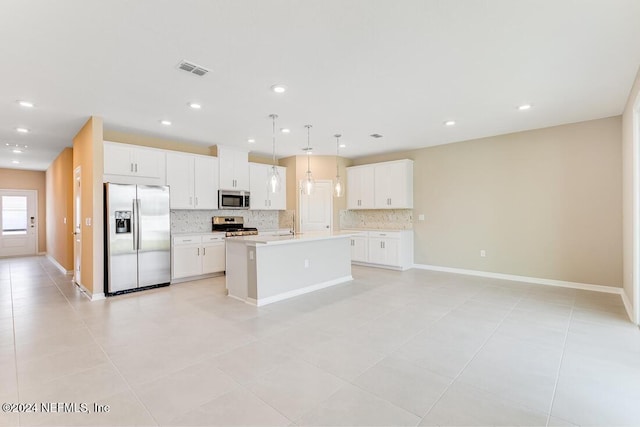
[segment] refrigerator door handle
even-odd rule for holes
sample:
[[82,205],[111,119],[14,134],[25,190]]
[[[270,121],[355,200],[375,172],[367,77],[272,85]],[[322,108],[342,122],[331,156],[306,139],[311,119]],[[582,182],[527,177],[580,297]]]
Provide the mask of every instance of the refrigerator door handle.
[[140,218],[140,203],[141,203],[140,199],[135,199],[136,207],[136,218],[135,220],[137,224],[137,232],[135,237],[137,241],[136,246],[139,251],[141,249],[140,244],[140,235],[142,234],[142,230]]
[[132,226],[133,240],[132,238],[133,244],[133,250],[136,251],[137,249],[137,243],[138,227],[137,214],[137,210],[136,199],[132,199],[132,212],[133,210]]

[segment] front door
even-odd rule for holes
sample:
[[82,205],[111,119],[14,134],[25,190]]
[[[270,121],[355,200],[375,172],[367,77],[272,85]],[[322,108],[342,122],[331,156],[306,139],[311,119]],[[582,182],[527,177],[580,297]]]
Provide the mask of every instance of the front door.
[[301,190],[300,199],[300,228],[301,232],[322,231],[329,231],[332,227],[332,213],[333,189],[331,181],[319,180],[315,182],[315,187],[311,195],[305,195]]
[[1,226],[0,241],[0,256],[25,256],[36,255],[37,251],[37,231],[38,227],[36,214],[37,210],[37,190],[0,190],[0,222]]

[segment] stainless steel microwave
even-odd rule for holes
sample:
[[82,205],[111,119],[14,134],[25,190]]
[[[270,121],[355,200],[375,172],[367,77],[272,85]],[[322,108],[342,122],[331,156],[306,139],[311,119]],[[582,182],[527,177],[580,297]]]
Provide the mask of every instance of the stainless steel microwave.
[[218,209],[249,209],[250,205],[250,192],[246,191],[239,191],[219,190],[218,199]]

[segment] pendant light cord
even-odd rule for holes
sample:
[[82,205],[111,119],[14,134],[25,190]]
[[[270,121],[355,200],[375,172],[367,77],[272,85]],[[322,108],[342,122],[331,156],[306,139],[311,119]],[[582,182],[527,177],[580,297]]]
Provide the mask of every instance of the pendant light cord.
[[340,134],[333,135],[336,137],[336,177],[338,178],[340,177],[339,172],[339,140],[341,136]]
[[271,114],[270,116],[272,119],[272,159],[273,167],[275,167],[276,163],[275,151],[276,137],[276,118],[279,117],[275,114]]
[[307,125],[304,127],[306,127],[308,132],[308,136],[307,153],[306,151],[307,157],[307,164],[308,162],[307,173],[311,172],[310,171],[310,131],[311,125]]

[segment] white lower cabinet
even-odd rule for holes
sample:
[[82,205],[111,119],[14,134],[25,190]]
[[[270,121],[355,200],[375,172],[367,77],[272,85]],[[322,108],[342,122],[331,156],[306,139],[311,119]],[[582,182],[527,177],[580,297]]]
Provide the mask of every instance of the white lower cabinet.
[[353,232],[351,239],[351,255],[353,263],[388,268],[404,270],[410,268],[413,264],[413,234],[412,230],[390,231],[370,230],[366,231],[344,230]]
[[172,246],[172,279],[181,279],[210,274],[224,272],[226,264],[225,253],[225,237],[222,235],[200,234],[174,236]]
[[399,265],[399,238],[393,237],[369,237],[369,261],[370,263],[386,265]]
[[225,250],[225,240],[217,241],[205,243],[203,241],[202,250],[202,274],[207,274],[225,271],[225,263],[226,259]]
[[367,262],[369,258],[368,257],[368,233],[359,233],[361,234],[356,234],[351,237],[351,257],[352,261],[361,262]]

